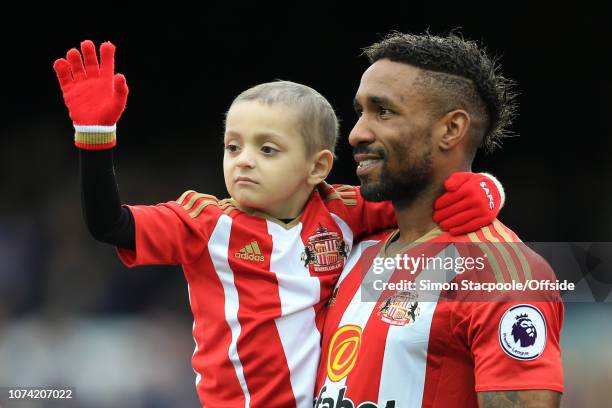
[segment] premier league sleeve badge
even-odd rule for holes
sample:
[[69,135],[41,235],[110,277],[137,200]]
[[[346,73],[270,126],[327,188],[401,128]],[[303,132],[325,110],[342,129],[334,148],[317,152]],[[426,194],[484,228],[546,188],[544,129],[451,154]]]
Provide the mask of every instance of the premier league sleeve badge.
[[546,344],[547,330],[545,318],[537,307],[527,304],[520,304],[512,307],[505,312],[500,321],[499,328],[499,341],[502,348],[506,354],[513,358],[520,360],[533,360],[540,356],[544,350]]

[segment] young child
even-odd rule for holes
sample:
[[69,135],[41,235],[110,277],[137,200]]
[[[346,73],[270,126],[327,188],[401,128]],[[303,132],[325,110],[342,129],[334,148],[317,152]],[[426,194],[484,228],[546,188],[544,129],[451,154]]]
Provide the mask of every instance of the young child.
[[[190,304],[194,317],[193,335],[196,345],[192,360],[198,395],[204,407],[311,407],[325,306],[330,297],[347,255],[359,235],[396,226],[394,211],[390,203],[364,202],[358,187],[328,185],[324,181],[331,169],[339,125],[332,108],[325,98],[307,86],[281,81],[259,85],[244,92],[235,99],[227,113],[225,133],[224,178],[231,199],[221,199],[189,190],[175,200],[153,206],[121,206],[114,175],[111,149],[116,145],[115,125],[125,107],[128,90],[123,74],[114,74],[114,46],[108,42],[101,45],[99,66],[94,43],[84,40],[80,51],[72,49],[54,64],[66,104],[76,129],[75,144],[80,149],[84,212],[89,229],[96,239],[115,245],[122,261],[129,267],[148,264],[181,264],[188,283]],[[499,213],[499,205],[492,209],[479,183],[485,182],[499,204],[500,194],[493,181],[482,175],[462,173],[463,184],[444,198],[449,204],[463,197],[478,203],[468,219],[444,208],[447,228],[476,223],[475,229],[487,224]]]

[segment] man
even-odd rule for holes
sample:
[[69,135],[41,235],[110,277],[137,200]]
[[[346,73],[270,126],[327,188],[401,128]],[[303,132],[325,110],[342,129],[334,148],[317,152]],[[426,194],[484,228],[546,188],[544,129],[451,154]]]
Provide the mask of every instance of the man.
[[[430,209],[443,187],[453,190],[461,182],[461,174],[443,182],[452,172],[469,172],[477,149],[492,150],[504,135],[516,109],[511,82],[501,76],[497,65],[477,45],[452,34],[447,37],[393,33],[364,51],[372,64],[363,75],[354,102],[359,118],[349,137],[366,201],[392,200],[399,226],[395,233],[368,237],[353,249],[326,318],[321,359],[317,377],[315,408],[435,407],[558,407],[563,386],[559,338],[564,308],[555,293],[544,292],[521,297],[479,297],[478,291],[459,293],[448,291],[438,291],[437,298],[428,298],[414,289],[371,293],[381,258],[394,260],[399,254],[436,261],[448,254],[453,262],[473,254],[484,267],[449,277],[451,282],[474,280],[491,283],[524,282],[553,275],[538,256],[520,244],[517,236],[497,220],[475,233],[453,236],[440,230]],[[415,268],[406,276],[419,284],[438,272],[427,263]],[[437,201],[435,206],[450,211],[469,212],[464,203]],[[389,280],[396,281],[400,264],[394,265]],[[488,195],[488,186],[483,182],[483,194]],[[499,205],[491,196],[491,207]]]

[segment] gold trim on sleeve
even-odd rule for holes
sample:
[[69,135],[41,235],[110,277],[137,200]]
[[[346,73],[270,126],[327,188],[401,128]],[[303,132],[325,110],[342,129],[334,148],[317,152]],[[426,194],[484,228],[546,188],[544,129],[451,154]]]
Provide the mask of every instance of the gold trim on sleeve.
[[468,236],[472,242],[476,243],[485,254],[493,270],[493,273],[498,283],[505,283],[502,272],[495,256],[489,248],[488,248],[486,243],[481,241],[479,237],[474,232],[470,232]]
[[[515,253],[518,258],[525,275],[525,280],[532,280],[532,275],[530,266],[522,250],[517,245],[511,237],[505,230],[502,224],[498,220],[494,220],[493,225],[494,229],[504,238]],[[524,246],[525,244],[520,243]]]
[[513,281],[518,282],[520,281],[515,263],[512,258],[510,254],[504,246],[505,244],[495,237],[492,233],[488,226],[482,228],[485,238],[493,243],[493,247],[499,250],[507,266],[507,269]]

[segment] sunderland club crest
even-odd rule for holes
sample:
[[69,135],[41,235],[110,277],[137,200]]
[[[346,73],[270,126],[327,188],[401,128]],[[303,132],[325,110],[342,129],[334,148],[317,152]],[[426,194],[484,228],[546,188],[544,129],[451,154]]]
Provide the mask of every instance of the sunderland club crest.
[[320,224],[314,235],[310,236],[301,256],[301,260],[306,268],[312,264],[315,272],[324,272],[334,270],[343,266],[344,260],[347,255],[347,250],[345,242],[340,238],[336,232],[331,232],[326,228]]
[[420,313],[419,305],[417,300],[418,296],[415,292],[399,291],[385,300],[380,307],[377,315],[381,316],[381,320],[386,323],[397,326],[402,326],[416,321]]

